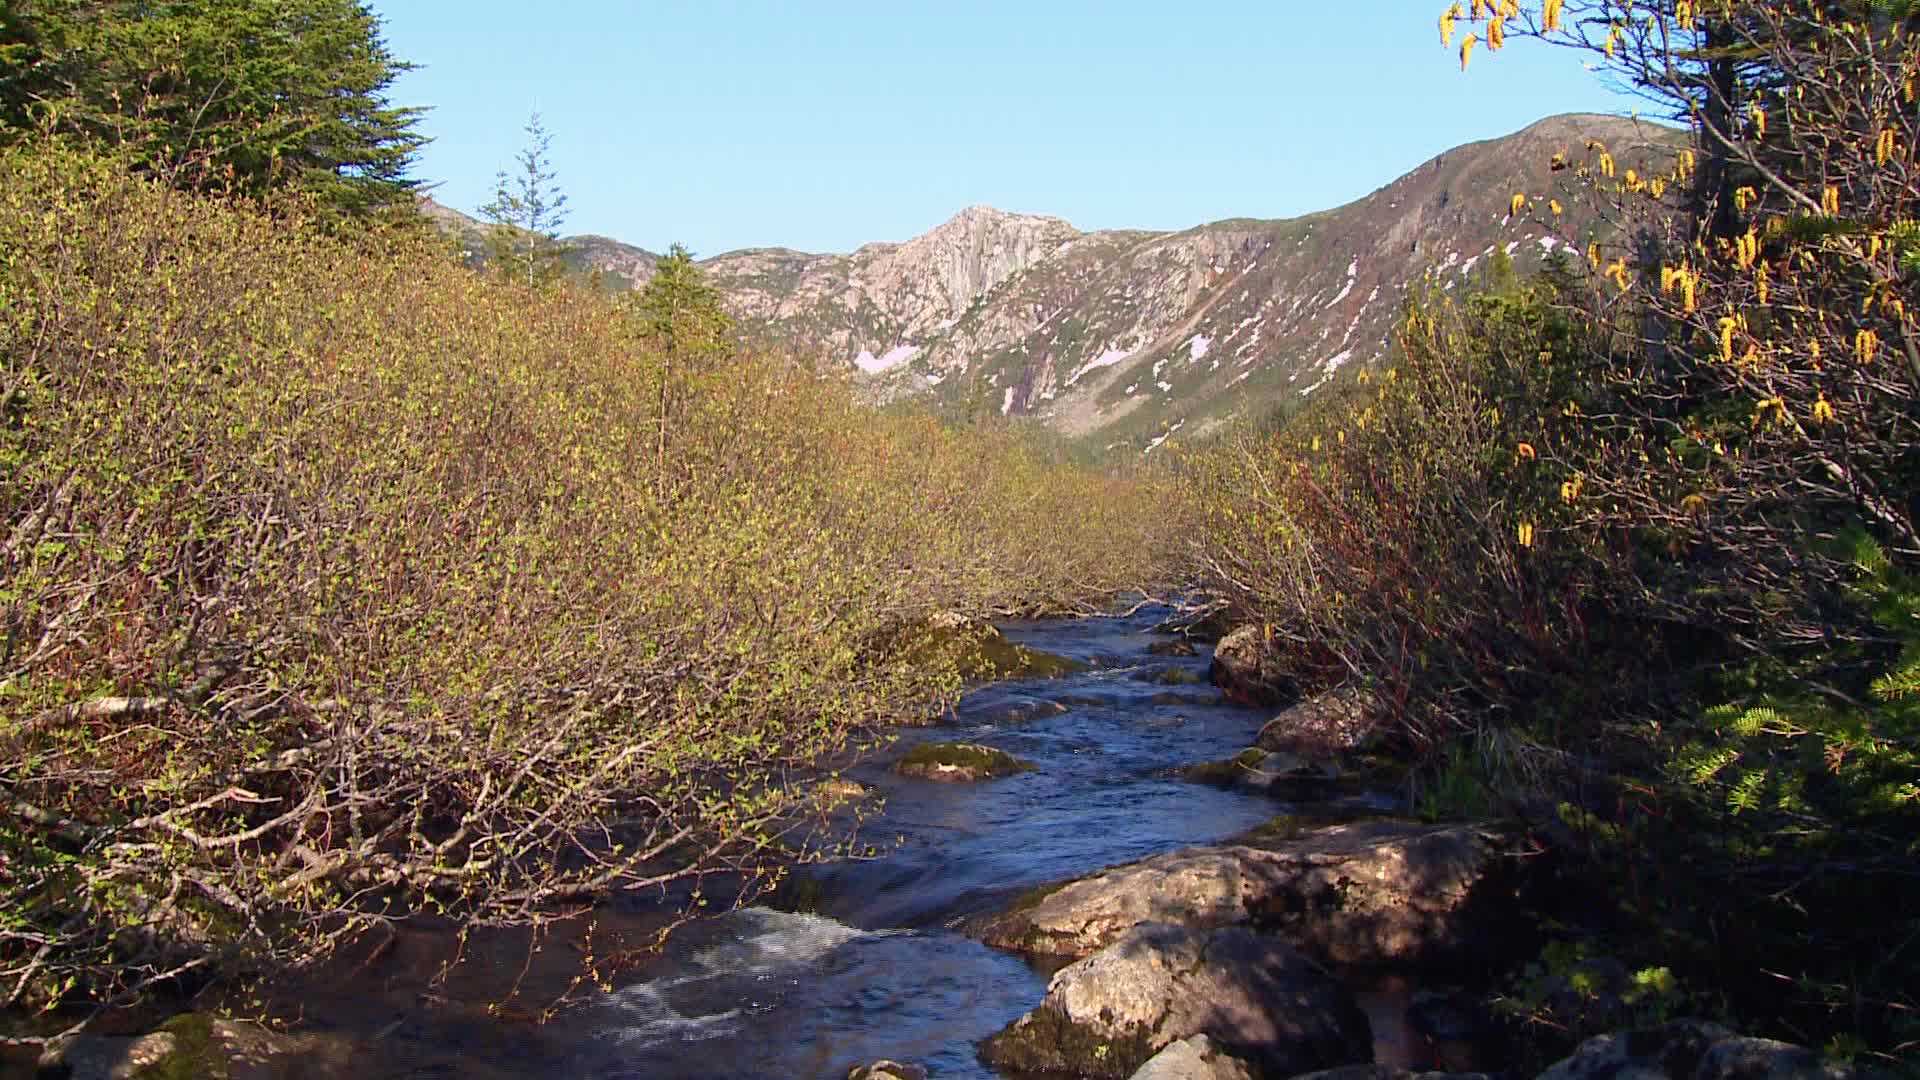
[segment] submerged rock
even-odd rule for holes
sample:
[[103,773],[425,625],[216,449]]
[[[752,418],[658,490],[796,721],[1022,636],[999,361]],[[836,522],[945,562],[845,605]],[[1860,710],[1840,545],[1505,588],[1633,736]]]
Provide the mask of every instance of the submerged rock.
[[1252,747],[1231,759],[1189,767],[1181,773],[1187,780],[1289,798],[1323,798],[1330,795],[1343,774],[1339,766],[1327,759],[1312,760],[1293,754]]
[[929,1073],[926,1067],[915,1064],[905,1064],[888,1060],[881,1060],[868,1065],[858,1066],[850,1070],[846,1080],[927,1080]]
[[1130,1080],[1257,1080],[1254,1071],[1246,1061],[1230,1054],[1207,1035],[1201,1033],[1169,1044],[1132,1075]]
[[1261,627],[1244,625],[1222,637],[1215,647],[1210,674],[1212,682],[1223,690],[1230,699],[1248,705],[1276,705],[1292,701],[1298,697],[1298,689],[1291,678],[1280,666],[1278,654],[1271,646]]
[[1032,771],[1032,765],[1004,751],[978,744],[932,742],[916,746],[894,768],[901,775],[943,782],[974,782]]
[[1512,910],[1511,861],[1501,856],[1496,834],[1469,826],[1429,826],[1378,820],[1317,828],[1267,843],[1187,848],[1118,867],[1059,886],[1005,912],[972,921],[968,929],[990,945],[1037,955],[1083,957],[1105,947],[1139,924],[1162,921],[1203,929],[1247,922],[1282,929],[1303,951],[1325,962],[1352,967],[1414,966],[1451,959],[1488,941]]
[[997,1067],[1026,1072],[1057,1072],[1090,1077],[1129,1077],[1170,1044],[1194,1035],[1205,1035],[1272,1076],[1371,1059],[1371,1038],[1367,1021],[1350,995],[1314,964],[1280,940],[1239,927],[1203,930],[1152,922],[1130,929],[1106,948],[1057,972],[1040,1006],[982,1045],[982,1059]]
[[1198,648],[1183,637],[1173,637],[1150,644],[1147,651],[1150,655],[1162,657],[1190,657],[1198,655]]

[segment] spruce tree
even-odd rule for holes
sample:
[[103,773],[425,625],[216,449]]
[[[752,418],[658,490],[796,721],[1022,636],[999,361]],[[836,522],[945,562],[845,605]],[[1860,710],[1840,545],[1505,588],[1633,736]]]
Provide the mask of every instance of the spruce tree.
[[560,241],[558,229],[565,222],[567,197],[558,186],[550,155],[552,136],[545,128],[541,116],[535,111],[524,128],[528,143],[515,158],[516,171],[501,170],[497,175],[493,199],[481,208],[481,213],[494,227],[488,236],[489,260],[493,267],[511,279],[534,287],[555,281],[566,271],[565,259],[570,249]]

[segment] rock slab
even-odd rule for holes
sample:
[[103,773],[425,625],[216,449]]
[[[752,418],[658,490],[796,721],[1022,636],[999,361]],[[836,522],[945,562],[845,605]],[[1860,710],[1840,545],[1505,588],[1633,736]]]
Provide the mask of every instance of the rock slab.
[[1369,821],[1328,827],[1268,845],[1231,845],[1188,848],[1114,868],[1067,884],[1016,909],[970,922],[967,929],[990,945],[1040,956],[1085,957],[1111,944],[1137,925],[1161,921],[1199,930],[1246,923],[1278,929],[1316,960],[1347,967],[1411,967],[1440,962],[1475,946],[1511,911],[1511,874],[1497,834],[1470,826],[1429,826],[1397,821]]
[[1127,1078],[1172,1043],[1201,1034],[1270,1075],[1283,1076],[1372,1058],[1369,1025],[1350,995],[1313,963],[1280,940],[1238,926],[1208,931],[1154,922],[1130,929],[1105,949],[1056,973],[1040,1006],[982,1045],[981,1056],[988,1064],[1015,1071],[1064,1073],[1090,1077]]

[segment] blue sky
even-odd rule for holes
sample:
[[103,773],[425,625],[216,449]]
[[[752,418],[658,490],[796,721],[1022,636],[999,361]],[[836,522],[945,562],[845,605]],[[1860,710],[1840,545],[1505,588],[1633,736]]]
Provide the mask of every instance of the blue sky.
[[1438,0],[1167,2],[835,0],[647,0],[373,0],[395,54],[422,66],[395,84],[395,102],[432,106],[422,126],[434,139],[416,170],[447,204],[470,211],[488,198],[494,175],[523,146],[526,116],[538,108],[554,138],[552,157],[572,212],[564,232],[599,232],[658,251],[677,240],[702,255],[763,244],[842,252],[867,241],[907,239],[972,203],[1061,216],[1082,228],[1180,228],[1229,216],[1285,217],[1349,202],[1455,144],[1505,134],[1556,111],[1629,111],[1569,52],[1520,41],[1492,57],[1481,51],[1467,76],[1437,40]]

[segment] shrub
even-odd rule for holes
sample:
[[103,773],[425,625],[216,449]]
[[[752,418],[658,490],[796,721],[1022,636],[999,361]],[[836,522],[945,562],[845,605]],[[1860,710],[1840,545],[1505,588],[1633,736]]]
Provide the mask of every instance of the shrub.
[[582,289],[523,289],[452,266],[415,230],[348,238],[131,179],[118,164],[46,150],[10,152],[0,170],[0,403],[0,563],[0,991],[6,1004],[104,1003],[197,974],[312,960],[367,928],[428,911],[480,926],[552,919],[612,892],[648,893],[722,869],[752,873],[789,854],[811,798],[797,769],[948,700],[959,684],[950,661],[917,655],[912,628],[940,610],[974,613],[1083,603],[1141,578],[1153,551],[1151,491],[1135,482],[1044,465],[1011,438],[975,439],[916,417],[866,412],[836,380],[723,350],[668,366],[631,312]]

